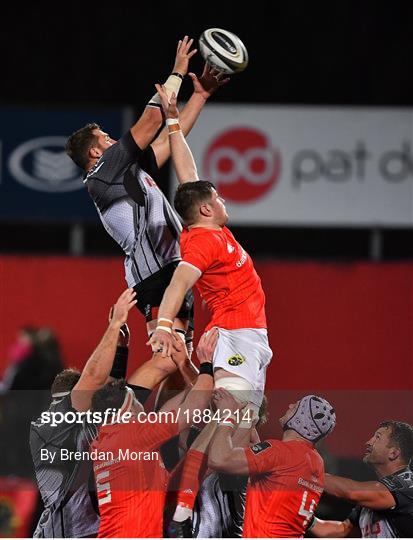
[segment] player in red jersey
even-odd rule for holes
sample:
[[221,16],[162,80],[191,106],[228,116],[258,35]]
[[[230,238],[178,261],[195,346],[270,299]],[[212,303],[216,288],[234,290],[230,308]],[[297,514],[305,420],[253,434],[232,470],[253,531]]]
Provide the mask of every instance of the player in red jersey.
[[[93,448],[97,453],[94,457],[94,468],[101,520],[98,537],[162,537],[163,515],[168,477],[159,452],[160,446],[168,440],[190,425],[197,410],[202,410],[208,406],[212,389],[212,369],[211,362],[201,362],[200,371],[195,384],[188,393],[188,389],[167,402],[158,413],[145,414],[142,406],[136,398],[132,389],[119,381],[108,384],[93,396],[92,409],[104,415],[116,411],[114,417],[109,414],[109,420],[100,429],[98,438]],[[185,347],[181,339],[175,335],[174,347],[180,349]]]
[[215,384],[233,391],[242,391],[241,401],[251,402],[256,416],[261,404],[265,382],[265,373],[272,356],[267,337],[265,310],[265,295],[251,259],[226,226],[228,217],[223,200],[209,181],[199,181],[194,159],[179,126],[179,112],[176,106],[176,97],[172,96],[170,106],[161,87],[157,85],[158,93],[162,99],[170,136],[171,155],[180,184],[175,196],[175,207],[185,222],[186,228],[181,235],[181,261],[163,297],[159,311],[157,328],[149,342],[155,349],[162,348],[165,356],[169,354],[172,344],[171,332],[172,322],[187,291],[195,284],[212,313],[211,320],[207,328],[217,327],[219,332],[218,342],[213,359]]
[[[280,421],[284,431],[282,441],[271,439],[255,444],[247,448],[234,448],[232,441],[233,430],[236,426],[236,414],[220,423],[210,446],[208,466],[217,471],[250,476],[250,484],[247,490],[247,498],[243,534],[244,538],[259,537],[299,537],[303,536],[316,508],[324,488],[324,463],[313,445],[332,431],[335,424],[335,413],[330,404],[324,399],[314,395],[308,395],[290,406]],[[215,390],[214,398],[218,411],[231,410],[234,414],[241,406],[228,391],[223,389]]]

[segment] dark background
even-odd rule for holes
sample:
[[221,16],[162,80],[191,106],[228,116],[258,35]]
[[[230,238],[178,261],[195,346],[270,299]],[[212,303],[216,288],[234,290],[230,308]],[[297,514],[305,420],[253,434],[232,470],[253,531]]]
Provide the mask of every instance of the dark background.
[[[3,13],[0,19],[0,45],[2,52],[0,104],[63,105],[133,105],[138,116],[154,90],[153,83],[165,80],[172,67],[176,41],[186,34],[197,39],[204,29],[215,26],[231,30],[242,38],[249,51],[250,63],[247,69],[213,97],[213,102],[338,105],[407,106],[413,103],[412,52],[412,24],[413,4],[407,1],[358,1],[310,2],[289,0],[282,2],[226,2],[130,3],[122,2],[93,4],[34,4]],[[248,251],[258,256],[294,259],[411,259],[413,255],[413,234],[411,229],[392,229],[371,231],[367,228],[345,228],[283,227],[260,229],[238,227],[233,229]],[[10,253],[21,252],[68,253],[72,224],[36,224],[2,222],[1,226],[0,251]],[[97,223],[85,227],[85,249],[87,254],[117,254],[120,250]],[[198,54],[191,64],[191,69],[199,73],[203,63]],[[192,85],[187,80],[179,97],[185,100],[190,94]],[[168,170],[165,166],[160,184],[167,190]],[[256,239],[268,237],[269,233],[274,240],[269,244]]]
[[[171,71],[177,41],[186,34],[197,39],[203,30],[210,27],[220,27],[236,33],[246,44],[250,57],[249,68],[211,98],[213,102],[230,103],[390,106],[413,106],[412,58],[413,54],[413,2],[349,0],[315,1],[298,0],[233,2],[218,2],[184,1],[171,2],[53,3],[15,4],[14,9],[2,6],[0,21],[1,78],[0,89],[0,105],[63,106],[75,107],[107,105],[132,105],[138,117],[154,90],[154,82],[163,82]],[[265,228],[232,227],[238,239],[255,258],[299,260],[404,260],[413,258],[413,229],[323,228],[297,226]],[[69,254],[74,223],[15,222],[0,222],[0,253]],[[97,220],[94,224],[80,224],[85,234],[85,255],[123,255]],[[371,477],[371,471],[350,460],[334,461],[334,456],[326,456],[328,470],[361,479]],[[325,499],[317,512],[321,516],[344,518],[350,506]],[[191,63],[191,70],[199,73],[203,66],[198,54]],[[192,93],[189,79],[184,85],[179,98],[186,99]],[[168,171],[165,166],[159,184],[168,190]],[[12,467],[4,461],[5,472],[12,472]],[[19,462],[28,465],[28,458]]]

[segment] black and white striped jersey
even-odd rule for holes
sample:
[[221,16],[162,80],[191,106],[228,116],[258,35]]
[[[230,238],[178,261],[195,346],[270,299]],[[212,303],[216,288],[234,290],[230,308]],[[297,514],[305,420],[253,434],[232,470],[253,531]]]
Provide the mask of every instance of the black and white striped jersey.
[[144,152],[138,147],[129,131],[116,143],[107,149],[95,165],[87,174],[84,180],[106,230],[122,248],[126,255],[125,263],[126,281],[131,288],[171,263],[180,260],[179,238],[182,227],[177,215],[162,192],[152,178],[157,176],[158,169],[153,151],[150,145]]
[[193,538],[241,538],[242,534],[244,519],[246,495],[248,477],[229,475],[214,472],[208,475],[203,482],[198,493],[193,513]]
[[[39,520],[34,536],[39,538],[48,537],[79,537],[96,536],[99,528],[99,518],[95,491],[93,481],[93,465],[90,459],[66,459],[65,451],[80,452],[88,451],[91,443],[97,435],[96,427],[92,424],[84,422],[80,423],[56,422],[55,426],[41,418],[31,423],[30,434],[30,447],[38,486],[45,508]],[[55,398],[47,411],[64,414],[69,413],[76,413],[71,404],[70,393]],[[54,452],[54,460],[50,459]]]

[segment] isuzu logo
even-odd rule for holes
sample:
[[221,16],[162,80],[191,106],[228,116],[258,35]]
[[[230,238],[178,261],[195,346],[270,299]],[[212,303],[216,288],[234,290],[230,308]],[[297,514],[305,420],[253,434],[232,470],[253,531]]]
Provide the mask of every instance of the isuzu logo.
[[72,161],[66,154],[64,149],[66,141],[66,137],[54,136],[36,138],[28,141],[22,144],[15,149],[10,156],[8,165],[11,175],[20,183],[34,190],[48,192],[68,192],[83,188],[82,178],[79,174],[79,170]]

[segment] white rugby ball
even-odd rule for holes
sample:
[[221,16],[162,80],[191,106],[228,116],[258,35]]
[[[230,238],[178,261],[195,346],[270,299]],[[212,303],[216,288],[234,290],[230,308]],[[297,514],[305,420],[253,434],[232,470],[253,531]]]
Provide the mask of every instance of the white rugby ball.
[[229,74],[237,73],[243,71],[248,66],[248,53],[246,48],[242,41],[233,33],[219,28],[211,28],[204,31],[199,38],[199,46],[201,54],[205,61],[220,71]]

